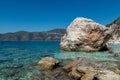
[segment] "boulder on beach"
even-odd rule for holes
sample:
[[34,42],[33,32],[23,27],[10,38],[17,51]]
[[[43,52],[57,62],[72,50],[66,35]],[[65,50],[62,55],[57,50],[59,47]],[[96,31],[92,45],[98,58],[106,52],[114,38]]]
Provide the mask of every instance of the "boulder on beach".
[[38,67],[39,65],[40,69],[45,70],[51,70],[56,67],[57,64],[58,66],[59,62],[59,61],[51,57],[46,57],[42,58],[38,63]]
[[87,51],[85,52],[98,51],[102,49],[102,48],[106,46],[106,42],[111,38],[112,34],[112,30],[104,26],[97,23],[90,19],[79,17],[75,19],[68,27],[65,35],[61,38],[61,42],[60,43],[61,49],[69,51]]

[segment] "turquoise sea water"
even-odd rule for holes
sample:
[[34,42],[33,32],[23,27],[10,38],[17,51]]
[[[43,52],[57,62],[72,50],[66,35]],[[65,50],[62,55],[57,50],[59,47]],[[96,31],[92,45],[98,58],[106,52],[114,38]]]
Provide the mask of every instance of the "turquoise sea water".
[[[82,52],[69,52],[60,50],[59,42],[57,41],[20,41],[1,41],[0,44],[0,80],[27,80],[31,75],[40,73],[39,69],[35,66],[36,64],[42,57],[51,56],[58,59],[70,59],[81,56],[85,56],[91,59],[101,61],[107,61],[118,62],[120,61],[120,57],[114,57],[113,54],[108,54],[108,52],[94,52],[90,53]],[[108,44],[109,47],[113,47],[112,48],[116,53],[120,53],[120,44]]]

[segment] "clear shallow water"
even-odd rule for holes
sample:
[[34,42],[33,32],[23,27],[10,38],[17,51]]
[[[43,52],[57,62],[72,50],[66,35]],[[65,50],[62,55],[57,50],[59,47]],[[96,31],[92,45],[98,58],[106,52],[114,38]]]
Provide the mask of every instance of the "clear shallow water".
[[[42,57],[50,56],[54,57],[58,59],[71,59],[80,56],[85,56],[91,59],[101,61],[118,61],[120,60],[119,56],[118,58],[113,57],[113,55],[106,52],[95,52],[91,53],[81,52],[69,52],[60,50],[59,43],[58,41],[21,41],[23,42],[15,41],[10,42],[8,41],[2,41],[4,42],[0,42],[0,80],[27,80],[32,74],[36,74],[41,72],[34,66]],[[120,44],[110,44],[108,45],[110,48],[111,46],[115,53],[116,52],[120,52]]]

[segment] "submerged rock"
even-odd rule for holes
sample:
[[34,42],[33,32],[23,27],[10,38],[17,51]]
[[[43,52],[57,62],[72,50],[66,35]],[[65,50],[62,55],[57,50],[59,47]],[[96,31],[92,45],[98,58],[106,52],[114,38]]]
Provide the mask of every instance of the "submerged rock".
[[59,61],[51,57],[44,57],[46,58],[42,58],[38,63],[38,66],[43,70],[50,70],[56,67],[57,64],[58,66],[59,62]]
[[108,53],[113,54],[114,52],[112,48],[110,47],[109,46]]
[[71,79],[70,79],[62,69],[60,66],[59,68],[57,68],[52,71],[41,71],[41,73],[36,75],[32,75],[29,80],[73,80]]
[[10,71],[5,71],[4,74],[6,77],[14,77],[17,73],[18,75],[18,71],[16,70],[8,70]]
[[10,59],[6,58],[0,58],[0,63],[8,61],[12,61]]
[[66,34],[61,38],[61,42],[60,43],[61,49],[69,51],[88,51],[86,52],[93,51],[98,51],[102,49],[106,44],[106,43],[112,35],[112,31],[108,28],[106,28],[106,27],[95,22],[90,19],[82,18],[76,18],[69,26],[67,29]]
[[114,57],[119,57],[119,53],[114,53]]
[[4,67],[7,68],[14,68],[12,69],[17,68],[22,68],[23,66],[23,64],[8,64]]

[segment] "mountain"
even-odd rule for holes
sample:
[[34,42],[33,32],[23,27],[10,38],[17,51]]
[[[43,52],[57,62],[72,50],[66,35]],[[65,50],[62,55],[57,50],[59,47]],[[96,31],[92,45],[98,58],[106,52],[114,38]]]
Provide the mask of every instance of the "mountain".
[[110,42],[114,43],[112,42],[120,43],[120,17],[118,18],[114,21],[111,23],[107,25],[105,25],[113,30],[113,36],[110,40],[109,42]]
[[65,33],[65,29],[52,29],[54,30],[39,32],[34,32],[20,31],[14,33],[10,33],[0,34],[0,41],[29,41],[44,40],[60,40],[60,39]]

